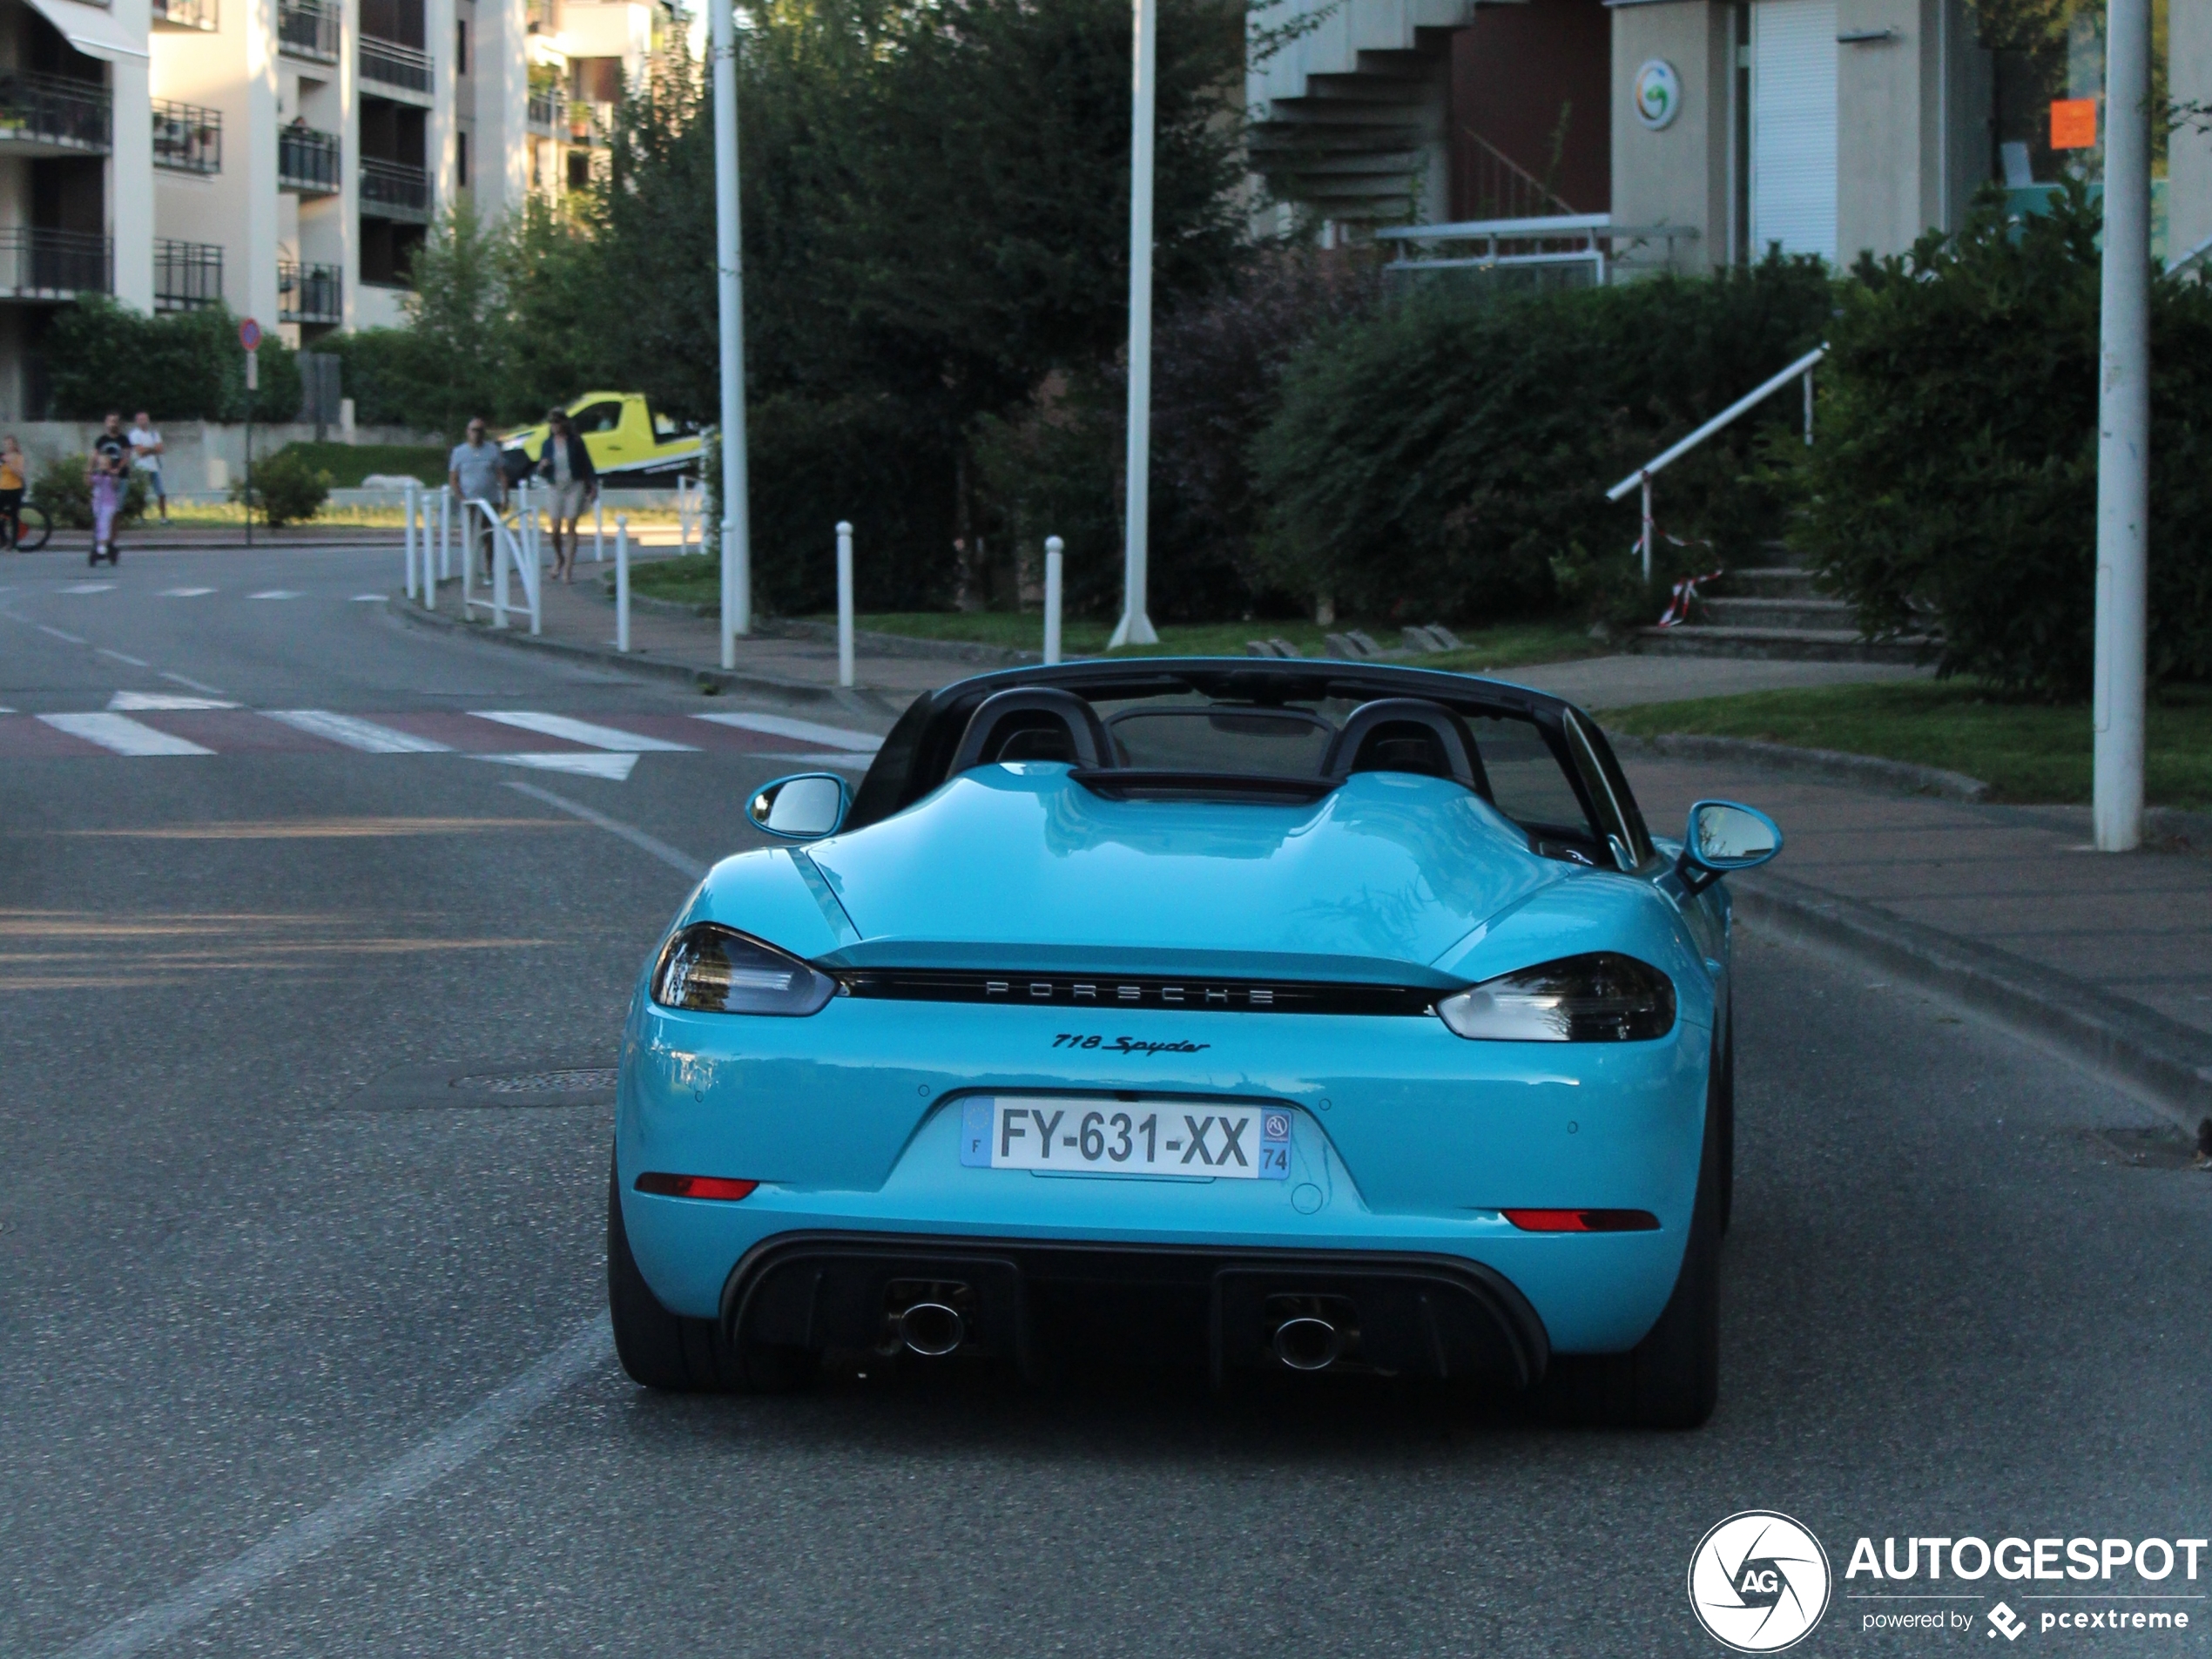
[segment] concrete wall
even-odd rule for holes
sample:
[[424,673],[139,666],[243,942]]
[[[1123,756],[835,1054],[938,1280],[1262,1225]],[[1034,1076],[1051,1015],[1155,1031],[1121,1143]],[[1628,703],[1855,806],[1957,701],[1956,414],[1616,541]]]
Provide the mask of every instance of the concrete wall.
[[[242,424],[177,421],[155,423],[164,438],[164,484],[172,494],[224,489],[244,475],[246,429]],[[37,421],[0,425],[0,432],[15,435],[32,464],[33,474],[51,460],[85,455],[100,427],[100,422]],[[253,427],[253,453],[258,457],[273,454],[290,442],[314,440],[313,426],[287,425]],[[440,435],[397,428],[356,428],[349,435],[354,443],[442,443]]]
[[[1672,243],[1675,269],[1704,271],[1732,259],[1733,9],[1705,0],[1662,0],[1658,3],[1621,4],[1612,8],[1611,211],[1616,224],[1689,226],[1699,232],[1696,239]],[[1656,132],[1645,127],[1635,114],[1634,80],[1642,64],[1655,57],[1672,64],[1683,86],[1680,112],[1669,126]],[[1656,268],[1668,262],[1668,244],[1656,242],[1621,261],[1625,267]]]
[[1992,86],[1987,54],[1974,44],[1973,29],[1959,0],[1838,0],[1838,253],[1846,267],[1865,250],[1881,255],[1905,252],[1929,227],[1949,230],[1959,222],[1974,188],[1990,172],[1988,127]]
[[[2188,129],[2170,137],[2168,198],[2169,257],[2179,258],[2212,234],[2212,135]],[[2177,101],[2212,106],[2212,0],[2170,0],[2169,32],[2170,96]]]

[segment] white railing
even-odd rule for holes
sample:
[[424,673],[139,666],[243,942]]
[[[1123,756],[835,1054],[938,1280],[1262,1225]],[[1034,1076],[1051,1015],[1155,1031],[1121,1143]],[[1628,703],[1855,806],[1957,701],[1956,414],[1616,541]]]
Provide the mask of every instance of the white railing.
[[[1386,274],[1409,274],[1443,270],[1588,266],[1593,286],[1603,286],[1625,249],[1656,241],[1666,242],[1670,260],[1673,241],[1698,238],[1696,228],[1680,226],[1616,226],[1608,212],[1454,222],[1391,227],[1376,231],[1375,239],[1403,244],[1399,258],[1382,267]],[[1462,257],[1413,257],[1413,244],[1471,244],[1476,251]]]
[[616,521],[616,574],[617,651],[625,654],[630,651],[631,623],[630,559],[626,514],[617,514]]
[[2212,236],[2208,236],[2188,251],[2166,264],[2164,273],[2168,276],[2177,276],[2195,267],[2206,266],[2209,260],[2212,260]]
[[1813,368],[1825,355],[1829,347],[1824,344],[1801,357],[1610,489],[1607,493],[1608,502],[1617,502],[1640,485],[1642,491],[1642,526],[1639,544],[1643,576],[1648,582],[1651,574],[1654,531],[1651,480],[1658,472],[1715,435],[1796,379],[1802,378],[1804,392],[1804,439],[1809,447],[1813,440]]
[[[493,628],[508,629],[510,612],[526,609],[533,637],[542,633],[540,538],[531,488],[527,481],[517,488],[515,516],[504,518],[492,502],[479,496],[463,502],[463,525],[470,529],[480,521],[492,543],[492,597],[488,600],[474,597],[474,536],[464,531],[461,553],[463,583],[462,604],[464,617],[474,608],[491,610]],[[522,582],[526,604],[516,606],[511,600],[510,571]]]
[[443,489],[435,490],[436,511],[431,512],[431,497],[419,482],[410,482],[405,489],[403,502],[404,529],[405,590],[408,599],[419,599],[427,610],[435,610],[437,583],[451,577],[450,495]]

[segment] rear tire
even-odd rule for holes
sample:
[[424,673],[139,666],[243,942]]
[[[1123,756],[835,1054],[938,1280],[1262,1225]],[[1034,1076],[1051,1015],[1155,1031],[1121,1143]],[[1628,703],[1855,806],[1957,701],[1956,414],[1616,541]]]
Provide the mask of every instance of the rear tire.
[[671,1312],[661,1304],[642,1276],[627,1242],[617,1180],[610,1159],[607,1240],[609,1305],[617,1355],[627,1375],[643,1386],[671,1393],[785,1393],[803,1386],[814,1374],[814,1357],[804,1350],[754,1346],[741,1352],[723,1336],[718,1320],[690,1318]]

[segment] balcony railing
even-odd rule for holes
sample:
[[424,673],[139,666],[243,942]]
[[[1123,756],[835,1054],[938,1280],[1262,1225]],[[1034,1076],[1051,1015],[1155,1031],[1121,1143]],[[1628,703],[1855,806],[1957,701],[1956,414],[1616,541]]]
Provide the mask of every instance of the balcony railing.
[[434,65],[431,55],[420,49],[364,35],[359,44],[359,69],[363,80],[423,93],[431,92],[434,84]]
[[527,123],[533,129],[550,135],[556,127],[563,124],[565,119],[564,101],[556,91],[542,93],[532,92],[528,98],[526,110]]
[[37,73],[0,75],[0,139],[52,145],[105,153],[111,144],[111,102],[105,86],[66,78]]
[[318,3],[318,0],[280,0],[278,33],[280,50],[294,56],[327,63],[338,61],[341,36],[341,13],[338,5]]
[[339,266],[280,261],[278,266],[280,288],[280,321],[306,324],[337,324],[342,321],[342,270]]
[[368,216],[426,223],[430,219],[431,196],[428,177],[425,168],[367,157],[361,163],[360,197],[362,212]]
[[341,187],[340,141],[336,135],[300,126],[288,126],[279,129],[279,188],[308,195],[337,193]]
[[218,0],[152,0],[151,15],[155,23],[213,32],[219,28]]
[[156,310],[179,311],[204,308],[219,305],[223,298],[223,247],[168,239],[157,239],[154,246]]
[[21,298],[66,299],[83,293],[105,293],[112,291],[112,239],[98,234],[26,227],[0,228],[0,292]]
[[157,99],[152,104],[152,140],[154,165],[168,169],[205,174],[219,172],[222,160],[222,122],[220,111],[169,100]]

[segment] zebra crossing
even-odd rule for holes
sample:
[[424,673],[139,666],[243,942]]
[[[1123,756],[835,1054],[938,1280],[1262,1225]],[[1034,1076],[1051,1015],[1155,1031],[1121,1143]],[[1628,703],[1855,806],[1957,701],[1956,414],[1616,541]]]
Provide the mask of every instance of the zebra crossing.
[[440,755],[613,780],[627,779],[642,755],[746,754],[805,765],[865,770],[882,740],[873,733],[771,714],[740,711],[574,715],[530,709],[421,710],[363,714],[313,708],[253,709],[220,698],[119,690],[104,710],[25,714],[0,709],[0,759],[64,758],[179,759],[228,755],[349,753],[371,756]]

